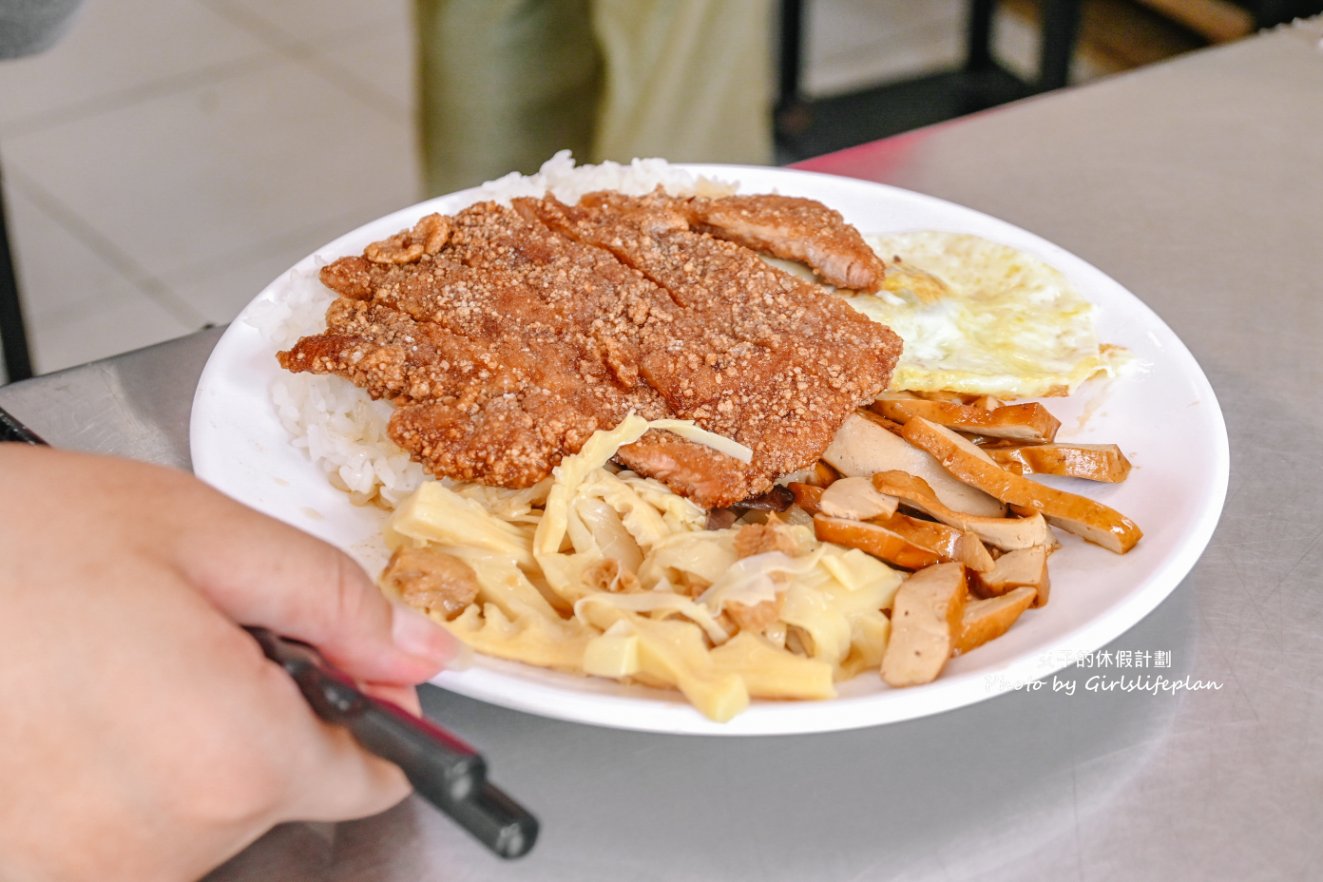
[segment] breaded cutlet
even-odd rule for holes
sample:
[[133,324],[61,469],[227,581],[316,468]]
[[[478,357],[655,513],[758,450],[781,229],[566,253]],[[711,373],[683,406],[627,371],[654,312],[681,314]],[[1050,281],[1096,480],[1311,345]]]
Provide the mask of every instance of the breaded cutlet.
[[848,413],[884,390],[901,346],[895,335],[812,286],[767,264],[749,249],[692,229],[688,201],[663,196],[631,197],[603,193],[567,207],[552,198],[515,200],[511,208],[481,202],[447,218],[425,218],[417,227],[323,268],[322,281],[342,296],[327,310],[328,331],[304,339],[277,357],[287,370],[338,374],[397,406],[389,426],[390,437],[435,475],[513,487],[527,486],[544,477],[597,430],[611,428],[632,411],[647,418],[678,417],[741,442],[754,450],[748,465],[667,432],[652,432],[617,455],[623,465],[660,479],[707,508],[723,507],[768,490],[776,478],[815,461]]

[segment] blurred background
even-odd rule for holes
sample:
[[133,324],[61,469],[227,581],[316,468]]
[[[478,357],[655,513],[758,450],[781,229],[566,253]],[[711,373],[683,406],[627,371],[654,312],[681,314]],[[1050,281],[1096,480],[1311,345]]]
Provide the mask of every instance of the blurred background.
[[[410,0],[88,0],[63,39],[40,55],[0,62],[0,158],[7,222],[35,371],[47,373],[229,321],[271,280],[313,249],[360,224],[425,197],[415,114],[415,24]],[[787,163],[1066,85],[1076,85],[1248,35],[1261,27],[1323,9],[1323,2],[1200,0],[874,0],[802,0],[772,4],[768,38],[776,163]],[[978,16],[989,21],[984,41]]]

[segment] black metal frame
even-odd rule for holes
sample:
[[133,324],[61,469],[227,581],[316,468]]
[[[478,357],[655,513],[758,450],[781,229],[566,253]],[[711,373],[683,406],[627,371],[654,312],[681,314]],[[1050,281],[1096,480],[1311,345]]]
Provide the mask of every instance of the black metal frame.
[[5,373],[8,382],[31,378],[33,371],[15,265],[9,241],[4,196],[4,178],[0,172],[0,346],[3,350]]
[[[1040,0],[1041,13],[1040,28],[1041,35],[1038,78],[1030,86],[1037,91],[1046,91],[1064,87],[1069,84],[1070,66],[1079,32],[1081,8],[1081,0]],[[973,73],[986,71],[999,66],[991,50],[993,25],[997,0],[970,0],[967,28],[965,71]]]
[[1082,0],[1041,0],[1039,71],[1033,79],[1027,82],[1000,65],[991,48],[997,0],[967,0],[965,58],[958,70],[922,73],[910,79],[869,87],[848,95],[810,101],[800,93],[806,8],[806,0],[780,0],[780,49],[775,130],[783,161],[793,161],[805,148],[814,151],[849,146],[820,136],[841,127],[843,117],[875,116],[882,123],[876,132],[859,131],[858,125],[848,125],[852,134],[866,138],[881,137],[903,129],[887,128],[889,110],[910,108],[903,121],[909,125],[924,125],[1067,85],[1080,25]]

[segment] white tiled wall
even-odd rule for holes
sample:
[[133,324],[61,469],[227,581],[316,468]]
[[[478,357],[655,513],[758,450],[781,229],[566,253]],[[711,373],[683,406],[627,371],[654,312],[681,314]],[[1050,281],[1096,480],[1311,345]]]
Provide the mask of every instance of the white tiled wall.
[[[89,0],[66,38],[42,56],[0,63],[0,155],[9,219],[38,372],[48,372],[178,336],[210,323],[225,323],[282,270],[335,235],[421,197],[412,112],[411,2],[400,0]],[[810,0],[805,86],[817,96],[952,62],[960,56],[963,0]],[[1012,56],[1032,56],[1032,31],[1002,28]]]

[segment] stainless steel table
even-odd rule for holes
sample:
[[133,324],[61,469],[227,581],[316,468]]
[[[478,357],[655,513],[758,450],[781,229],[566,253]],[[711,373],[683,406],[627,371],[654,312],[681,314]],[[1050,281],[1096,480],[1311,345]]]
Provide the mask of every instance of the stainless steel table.
[[[499,781],[537,810],[545,821],[542,843],[520,863],[499,863],[415,799],[374,819],[331,826],[289,825],[278,829],[214,874],[213,879],[461,880],[988,879],[1316,879],[1323,864],[1323,513],[1323,470],[1320,466],[1323,310],[1323,23],[1315,20],[1133,74],[810,161],[803,167],[892,183],[971,205],[1040,233],[1105,269],[1152,306],[1189,345],[1215,386],[1228,420],[1233,462],[1227,510],[1206,554],[1170,599],[1108,649],[1171,653],[1172,672],[1223,685],[1173,698],[1142,693],[1024,691],[918,721],[838,734],[742,739],[640,735],[541,719],[426,688],[425,709],[486,750]],[[209,331],[158,347],[0,389],[0,403],[58,444],[187,466],[186,417],[195,379],[219,332]],[[1058,675],[1081,683],[1089,670]]]

